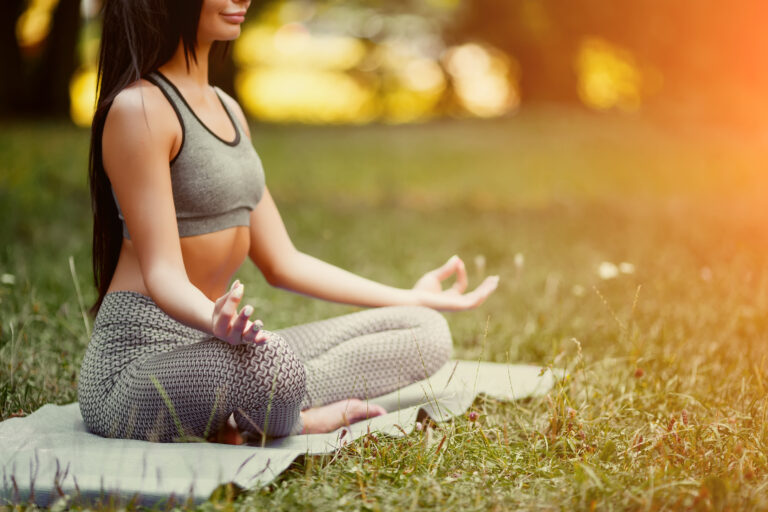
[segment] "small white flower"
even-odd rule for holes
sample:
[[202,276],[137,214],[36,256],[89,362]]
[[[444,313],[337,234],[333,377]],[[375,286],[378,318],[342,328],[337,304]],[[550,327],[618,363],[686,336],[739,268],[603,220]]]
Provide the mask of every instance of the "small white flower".
[[523,266],[525,261],[524,255],[519,252],[515,254],[514,259],[514,264],[517,269],[522,269]]
[[600,278],[605,280],[612,279],[618,276],[619,271],[618,267],[614,264],[610,262],[605,261],[599,264],[598,270],[598,274]]
[[574,296],[581,297],[583,296],[585,292],[585,288],[581,285],[576,284],[572,288],[572,293]]
[[486,259],[484,255],[477,255],[474,259],[474,263],[478,273],[483,274],[485,269],[486,263]]
[[635,265],[631,263],[627,262],[621,262],[618,267],[620,272],[624,274],[633,274],[635,271]]
[[15,276],[11,274],[5,273],[1,275],[0,276],[0,283],[8,285],[14,285],[15,283]]

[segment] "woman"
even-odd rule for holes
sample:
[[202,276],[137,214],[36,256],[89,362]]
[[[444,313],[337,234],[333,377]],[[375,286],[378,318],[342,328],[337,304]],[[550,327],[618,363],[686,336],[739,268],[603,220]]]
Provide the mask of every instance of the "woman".
[[[425,274],[411,290],[394,288],[359,277],[295,250],[264,181],[261,163],[249,141],[250,136],[243,112],[232,98],[208,84],[208,57],[214,42],[236,39],[250,2],[246,0],[106,0],[99,68],[100,92],[91,134],[90,179],[94,213],[94,276],[99,293],[93,334],[82,364],[78,387],[81,411],[88,429],[103,436],[169,441],[191,436],[206,437],[225,427],[232,414],[241,430],[273,436],[331,431],[344,424],[386,412],[363,401],[433,374],[450,356],[451,338],[445,320],[433,309],[458,310],[476,307],[496,288],[498,277],[489,278],[468,294],[464,263],[455,256],[440,268]],[[251,305],[239,306],[245,289],[237,280],[227,289],[227,284],[248,255],[272,285],[331,301],[367,306],[387,306],[272,332],[264,330]],[[455,273],[457,280],[450,290],[443,291],[440,282]]]

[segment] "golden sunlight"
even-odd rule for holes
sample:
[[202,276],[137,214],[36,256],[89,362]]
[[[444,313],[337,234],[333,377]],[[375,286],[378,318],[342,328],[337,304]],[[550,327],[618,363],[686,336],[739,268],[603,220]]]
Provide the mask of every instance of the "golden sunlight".
[[414,122],[426,119],[432,116],[446,88],[446,79],[442,69],[436,60],[421,56],[405,43],[393,41],[378,45],[374,56],[375,68],[382,77],[380,87],[382,106],[382,119],[387,122],[396,123]]
[[97,73],[95,68],[85,68],[77,71],[73,76],[70,82],[69,88],[70,96],[70,114],[73,121],[76,125],[83,127],[87,127],[91,124],[94,112],[96,97],[96,93]]
[[627,51],[599,38],[586,38],[581,44],[576,59],[576,69],[578,77],[578,93],[581,100],[589,107],[601,110],[606,110],[615,107],[625,111],[637,111],[641,104],[641,96],[642,76],[631,54]]
[[355,67],[366,55],[364,42],[351,37],[331,34],[314,35],[302,23],[292,21],[276,27],[268,19],[264,22],[248,27],[234,45],[233,56],[241,71],[237,74],[236,85],[237,93],[249,115],[259,119],[276,122],[333,123],[360,123],[372,120],[377,112],[371,87],[362,81],[354,78],[345,71]]
[[310,123],[331,123],[366,122],[372,120],[376,113],[372,92],[345,73],[330,70],[278,67],[257,67],[239,73],[235,85],[244,107],[251,115],[263,120],[279,122],[291,121]]
[[51,15],[59,0],[30,0],[26,9],[17,20],[16,29],[16,35],[18,42],[21,47],[33,46],[41,42],[47,35],[50,29]]
[[244,28],[241,36],[233,45],[233,57],[239,69],[236,81],[237,92],[248,114],[258,119],[276,122],[335,123],[363,123],[378,120],[390,123],[418,122],[429,119],[445,108],[445,98],[450,81],[459,109],[473,116],[491,117],[504,114],[517,107],[520,100],[512,60],[501,52],[487,45],[467,44],[444,51],[441,39],[430,40],[427,33],[422,39],[389,33],[374,42],[350,35],[355,30],[334,32],[316,21],[318,14],[310,3],[278,2],[267,8],[254,23]]
[[348,36],[332,35],[313,35],[302,24],[293,22],[276,28],[261,24],[245,28],[241,37],[235,42],[233,55],[237,64],[244,67],[259,65],[282,67],[293,67],[343,70],[353,68],[365,56],[365,45],[359,40]]
[[453,78],[454,91],[460,104],[472,114],[482,117],[491,117],[501,115],[519,106],[520,98],[517,85],[512,75],[512,68],[507,57],[498,51],[475,43],[470,43],[450,48],[444,56],[445,66]]

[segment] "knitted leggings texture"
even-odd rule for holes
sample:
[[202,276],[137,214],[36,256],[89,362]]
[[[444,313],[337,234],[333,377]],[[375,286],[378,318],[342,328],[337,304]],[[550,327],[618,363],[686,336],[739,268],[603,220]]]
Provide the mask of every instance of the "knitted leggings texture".
[[429,308],[406,306],[377,308],[270,332],[269,339],[263,344],[231,345],[177,322],[161,310],[151,298],[135,292],[118,291],[106,295],[95,321],[93,333],[81,367],[78,385],[78,396],[83,419],[90,431],[103,436],[167,442],[191,437],[205,437],[217,431],[232,413],[241,429],[277,437],[301,432],[300,410],[348,398],[371,398],[387,393],[431,375],[449,359],[451,348],[451,337],[445,318]]

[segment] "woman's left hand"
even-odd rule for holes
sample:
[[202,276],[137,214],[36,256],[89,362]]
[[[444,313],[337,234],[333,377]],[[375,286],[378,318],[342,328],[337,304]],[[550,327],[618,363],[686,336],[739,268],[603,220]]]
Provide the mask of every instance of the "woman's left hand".
[[[476,288],[472,292],[464,293],[467,287],[467,278],[465,264],[458,256],[452,256],[444,265],[427,273],[419,279],[413,289],[417,296],[419,304],[439,310],[448,311],[455,311],[471,309],[481,304],[496,289],[499,279],[498,275],[488,277]],[[441,282],[456,274],[456,282],[448,289],[443,291]]]

